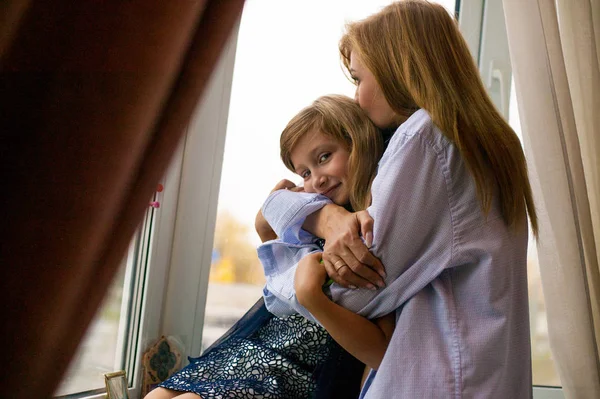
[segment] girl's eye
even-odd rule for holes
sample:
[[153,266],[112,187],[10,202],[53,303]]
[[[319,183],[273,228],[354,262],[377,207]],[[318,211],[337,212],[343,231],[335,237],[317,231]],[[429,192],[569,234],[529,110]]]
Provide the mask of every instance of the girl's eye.
[[353,76],[351,76],[351,78],[354,83],[354,84],[358,85],[359,83],[359,79],[357,77]]
[[305,171],[300,174],[300,175],[303,179],[307,179],[310,175],[310,171],[308,170]]
[[319,163],[323,163],[324,162],[329,158],[331,154],[329,153],[324,153],[326,154],[322,154],[319,158]]

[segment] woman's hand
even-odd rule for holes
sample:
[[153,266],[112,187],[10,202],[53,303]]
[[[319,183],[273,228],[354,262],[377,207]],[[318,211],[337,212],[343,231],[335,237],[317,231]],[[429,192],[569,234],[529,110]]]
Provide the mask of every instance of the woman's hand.
[[[262,242],[264,242],[278,238],[276,234],[268,223],[264,217],[260,208],[255,218],[255,229],[259,236]],[[282,179],[271,191],[271,193],[278,190],[283,189],[289,189],[297,192],[299,191],[303,191],[303,187],[298,187],[292,182],[286,179]]]
[[311,304],[323,294],[322,287],[328,277],[324,265],[321,263],[322,255],[319,251],[305,256],[300,261],[296,270],[294,282],[296,297],[299,303],[310,311]]
[[[373,220],[367,211],[352,213],[340,207],[334,206],[327,206],[321,210],[326,212],[322,218],[326,227],[324,231],[325,244],[323,256],[324,265],[329,276],[337,283],[345,287],[355,288],[362,287],[373,289],[377,286],[384,287],[385,270],[380,261],[368,251],[372,243]],[[365,243],[360,239],[361,234],[365,239]]]

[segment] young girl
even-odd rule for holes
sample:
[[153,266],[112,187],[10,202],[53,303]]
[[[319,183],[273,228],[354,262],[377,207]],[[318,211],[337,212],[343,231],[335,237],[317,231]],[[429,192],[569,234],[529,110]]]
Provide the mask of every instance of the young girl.
[[[371,203],[370,186],[374,176],[373,168],[381,152],[381,144],[378,135],[369,134],[369,124],[358,111],[358,105],[348,98],[341,96],[330,96],[321,98],[291,121],[283,132],[281,139],[281,157],[287,167],[303,178],[303,192],[316,193],[326,197],[335,204],[357,211],[366,209]],[[318,314],[299,311],[308,318],[318,320],[337,343],[372,369],[377,369],[385,351],[393,328],[393,317],[389,314],[373,323],[327,300],[321,288],[327,276],[321,262],[321,250],[305,256],[295,246],[310,242],[313,236],[298,240],[287,235],[283,244],[296,254],[278,253],[278,257],[268,256],[266,248],[272,252],[277,242],[269,242],[258,249],[268,278],[274,274],[273,269],[277,269],[278,274],[285,274],[293,270],[290,258],[303,258],[294,278],[289,280],[290,286],[294,283],[298,301],[305,307],[310,303],[309,299],[323,299],[326,304]],[[281,314],[268,300],[267,307],[274,312]],[[280,224],[275,220],[269,220],[274,227]],[[329,120],[323,115],[338,115]],[[319,197],[306,196],[310,199]]]
[[[294,312],[289,312],[285,318],[272,317],[259,302],[253,310],[246,315],[220,340],[182,370],[164,382],[147,396],[148,399],[185,398],[264,398],[354,397],[358,395],[362,364],[348,356],[343,356],[323,327]],[[344,96],[331,95],[319,98],[292,119],[281,135],[281,155],[285,165],[304,179],[303,192],[296,195],[323,199],[348,208],[358,210],[365,209],[370,202],[369,190],[382,149],[382,139],[380,134],[354,101]],[[381,361],[393,328],[392,316],[382,318],[373,323],[360,316],[345,314],[342,327],[334,321],[325,327],[332,328],[332,336],[348,351],[368,366],[376,369]],[[313,236],[301,243],[286,241],[286,236],[259,247],[259,255],[268,276],[278,268],[276,259],[285,253],[301,257],[308,253],[315,260],[322,249]],[[270,295],[269,287],[265,287],[265,300],[267,308],[282,311],[279,299]],[[261,238],[272,238],[273,234],[265,223],[260,223]],[[343,372],[344,385],[331,386],[331,381],[339,372]],[[320,288],[326,280],[321,272],[317,276]],[[351,331],[347,335],[340,333],[343,326]],[[292,185],[283,182],[277,188]],[[292,274],[290,284],[295,284]]]
[[[262,210],[268,221],[273,212],[281,222],[278,233],[284,236],[307,230],[326,240],[323,257],[328,276],[339,282],[329,289],[332,301],[371,319],[396,310],[396,323],[392,339],[378,370],[369,374],[361,398],[527,398],[532,391],[527,283],[527,215],[535,234],[537,221],[524,155],[518,138],[493,105],[480,78],[479,72],[455,21],[442,6],[423,0],[408,0],[395,2],[367,19],[350,24],[339,45],[343,63],[356,83],[357,102],[377,127],[396,129],[378,166],[377,176],[372,183],[372,202],[368,209],[373,225],[372,252],[385,265],[386,287],[375,291],[343,288],[348,285],[363,286],[362,279],[374,282],[365,272],[368,251],[356,233],[364,228],[358,215],[327,201],[309,201],[281,190],[271,194]],[[315,288],[324,275],[316,254],[314,259],[300,262],[295,291],[287,289],[276,274],[269,277],[269,285],[285,305],[312,313],[325,328],[331,325],[332,302]]]

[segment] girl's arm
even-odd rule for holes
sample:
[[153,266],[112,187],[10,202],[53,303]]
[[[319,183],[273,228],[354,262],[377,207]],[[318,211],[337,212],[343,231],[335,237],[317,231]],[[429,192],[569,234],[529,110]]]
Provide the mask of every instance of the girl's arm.
[[[255,229],[260,238],[262,243],[272,240],[277,239],[277,235],[273,229],[269,224],[262,213],[262,209],[260,209],[257,214],[255,218]],[[275,191],[284,189],[286,190],[291,189],[295,191],[303,191],[301,187],[297,187],[294,183],[286,179],[282,179],[271,191],[271,193],[275,192]]]
[[328,332],[336,342],[351,354],[371,368],[378,369],[388,345],[394,329],[394,313],[389,314],[373,322],[346,309],[332,302],[322,291],[322,285],[327,276],[324,266],[320,263],[322,256],[321,252],[305,256],[299,263],[294,282],[297,298],[300,304],[305,307]]
[[327,240],[325,251],[332,250],[336,253],[343,255],[345,262],[349,267],[343,269],[341,275],[336,272],[340,265],[326,257],[325,266],[332,279],[341,286],[346,287],[371,288],[384,286],[382,278],[385,274],[383,266],[379,260],[371,254],[359,236],[359,232],[364,233],[366,242],[371,241],[372,220],[367,212],[350,213],[343,208],[331,203],[331,200],[324,196],[305,193],[299,195],[290,190],[274,190],[264,203],[261,213],[277,235],[282,240],[291,244],[301,244],[309,237],[323,237]]
[[277,239],[277,234],[273,230],[265,219],[263,215],[261,210],[259,210],[256,216],[255,221],[255,229],[260,238],[262,243],[268,241]]

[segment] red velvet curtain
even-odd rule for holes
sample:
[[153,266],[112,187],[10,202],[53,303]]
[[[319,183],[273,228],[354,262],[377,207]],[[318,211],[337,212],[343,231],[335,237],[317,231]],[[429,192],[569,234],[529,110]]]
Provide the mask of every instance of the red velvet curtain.
[[0,398],[44,398],[52,396],[110,283],[147,206],[158,180],[164,172],[224,45],[241,13],[244,0],[114,1],[91,0],[85,1],[58,0],[48,1],[5,0],[0,3],[0,181],[4,189],[0,206],[0,260],[3,272],[0,278],[0,338],[4,347],[0,377]]

